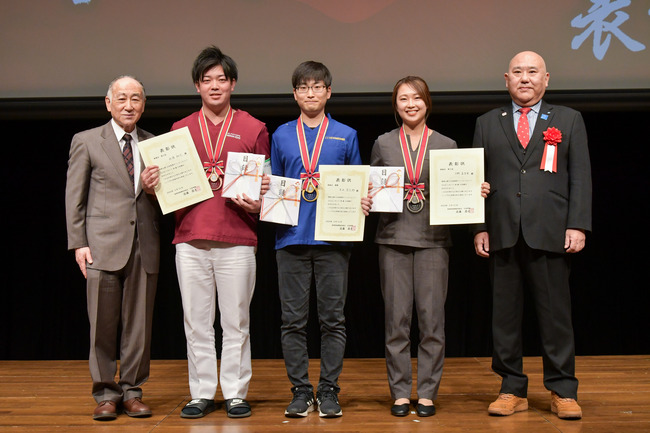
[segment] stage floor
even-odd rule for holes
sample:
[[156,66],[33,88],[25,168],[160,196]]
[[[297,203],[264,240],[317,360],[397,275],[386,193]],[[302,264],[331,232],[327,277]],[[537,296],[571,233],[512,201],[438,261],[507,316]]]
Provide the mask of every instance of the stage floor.
[[[439,395],[436,401],[437,414],[429,418],[420,418],[413,413],[401,419],[389,414],[390,404],[384,359],[346,359],[340,380],[343,417],[334,419],[320,419],[316,411],[303,419],[290,419],[283,416],[284,410],[291,398],[290,386],[282,360],[253,360],[253,374],[248,397],[253,410],[252,417],[241,419],[228,419],[221,403],[218,410],[201,419],[191,420],[179,418],[180,411],[189,398],[186,360],[156,360],[152,362],[151,377],[144,387],[144,400],[152,409],[153,417],[138,419],[120,415],[116,421],[105,422],[93,421],[91,416],[95,403],[90,394],[91,385],[86,361],[0,361],[0,432],[106,432],[201,433],[215,432],[236,433],[259,432],[267,433],[312,431],[317,432],[523,432],[528,433],[551,432],[614,432],[618,433],[650,431],[650,355],[632,356],[593,356],[577,358],[577,374],[580,381],[579,397],[584,419],[576,421],[560,421],[550,410],[550,393],[543,388],[541,357],[525,358],[524,368],[529,377],[529,410],[506,417],[492,417],[487,414],[487,406],[498,394],[500,378],[491,371],[489,358],[446,358]],[[311,360],[310,376],[314,382],[318,377],[318,360]],[[218,404],[223,402],[220,390],[217,395]]]

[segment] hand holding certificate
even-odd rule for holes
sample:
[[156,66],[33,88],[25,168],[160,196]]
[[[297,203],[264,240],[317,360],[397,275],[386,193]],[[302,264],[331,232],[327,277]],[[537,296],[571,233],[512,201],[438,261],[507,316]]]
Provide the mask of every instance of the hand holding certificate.
[[481,194],[481,187],[484,177],[484,149],[480,148],[470,149],[443,149],[430,151],[430,211],[430,225],[462,224],[484,223],[484,200]]
[[262,196],[262,200],[260,214],[260,220],[270,222],[295,226],[298,224],[299,211],[301,196],[301,180],[271,175],[269,189],[267,193]]
[[369,179],[369,166],[320,165],[319,170],[320,175],[319,184],[319,193],[316,205],[315,239],[325,241],[362,241],[365,224],[365,218],[361,206],[361,198],[366,196]]
[[146,166],[157,165],[159,169],[159,182],[155,189],[155,193],[163,215],[213,197],[213,193],[207,180],[204,170],[188,128],[185,127],[138,143],[139,151]]

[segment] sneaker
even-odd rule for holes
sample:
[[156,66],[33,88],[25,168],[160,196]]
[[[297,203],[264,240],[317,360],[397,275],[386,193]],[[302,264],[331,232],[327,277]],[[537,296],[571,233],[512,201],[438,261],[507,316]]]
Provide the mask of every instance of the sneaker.
[[285,416],[290,417],[305,417],[314,410],[314,399],[313,390],[308,387],[292,387],[293,399],[285,411]]
[[526,398],[518,397],[512,394],[507,394],[501,393],[495,401],[489,405],[488,411],[490,415],[495,415],[506,416],[511,415],[514,413],[528,410],[528,403]]
[[552,397],[551,402],[551,411],[557,415],[561,419],[582,419],[582,413],[581,408],[578,404],[575,399],[571,398],[563,398],[558,395],[553,391],[551,394]]
[[192,399],[181,411],[180,417],[185,418],[200,418],[212,412],[217,408],[213,399]]
[[228,417],[233,418],[238,418],[249,417],[252,413],[251,408],[249,404],[246,400],[238,398],[234,398],[225,400],[225,408]]
[[324,387],[317,392],[317,399],[319,410],[319,416],[327,418],[336,417],[342,416],[342,411],[338,401],[337,391],[332,387]]

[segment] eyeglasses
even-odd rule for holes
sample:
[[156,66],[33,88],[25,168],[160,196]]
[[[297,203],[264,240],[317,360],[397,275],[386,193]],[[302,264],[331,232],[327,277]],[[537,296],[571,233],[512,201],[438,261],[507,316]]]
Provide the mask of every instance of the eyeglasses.
[[309,93],[307,92],[311,89],[312,90],[314,94],[319,94],[324,92],[327,88],[328,87],[323,84],[318,84],[311,86],[303,85],[297,86],[295,89],[297,93],[302,94]]

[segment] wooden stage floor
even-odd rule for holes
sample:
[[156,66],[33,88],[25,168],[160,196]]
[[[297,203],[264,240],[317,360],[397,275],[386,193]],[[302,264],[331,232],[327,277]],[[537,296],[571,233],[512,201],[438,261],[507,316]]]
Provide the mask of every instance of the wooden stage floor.
[[[121,414],[116,421],[104,422],[93,421],[91,416],[95,403],[90,395],[90,382],[86,361],[0,361],[0,432],[117,432],[190,433],[309,432],[523,432],[527,433],[550,432],[650,432],[650,355],[621,356],[577,357],[577,370],[580,383],[579,395],[584,419],[576,421],[562,421],[550,412],[550,394],[542,387],[541,358],[526,358],[524,368],[529,377],[529,410],[506,417],[492,417],[487,414],[487,406],[496,397],[501,379],[491,371],[489,358],[447,358],[438,398],[436,402],[437,414],[429,418],[419,418],[414,414],[401,418],[391,417],[384,359],[346,359],[340,380],[343,417],[334,419],[320,419],[316,412],[303,419],[285,419],[283,412],[291,397],[290,388],[282,360],[253,360],[253,375],[248,398],[253,408],[252,417],[238,420],[227,418],[223,408],[201,419],[191,420],[179,418],[180,410],[189,399],[186,360],[158,360],[152,362],[151,376],[144,388],[144,401],[150,405],[154,413],[151,418],[135,419]],[[312,361],[309,373],[314,380],[318,377],[318,362]]]

